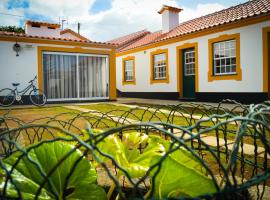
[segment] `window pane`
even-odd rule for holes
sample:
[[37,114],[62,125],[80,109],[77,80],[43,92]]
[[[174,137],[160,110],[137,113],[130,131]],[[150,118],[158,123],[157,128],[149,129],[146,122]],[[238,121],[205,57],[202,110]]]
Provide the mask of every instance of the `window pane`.
[[132,60],[128,60],[124,61],[125,66],[124,67],[125,72],[124,73],[124,77],[125,81],[133,81],[133,67],[134,61]]
[[185,50],[184,57],[185,57],[184,60],[185,60],[184,71],[185,76],[194,75],[195,75],[195,51],[193,50],[187,50],[186,52]]
[[166,55],[167,54],[164,53],[160,54],[154,55],[154,79],[165,79],[166,77]]
[[77,98],[77,79],[76,60],[76,56],[70,55],[47,54],[43,54],[43,67],[44,87],[44,91],[48,99],[56,99],[73,98]]
[[107,76],[108,72],[106,64],[106,58],[104,57],[92,56],[79,56],[79,85],[80,89],[79,90],[79,94],[80,98],[101,97],[107,97],[108,95],[108,81]]
[[[218,75],[224,74],[228,74],[235,73],[236,63],[236,40],[228,40],[230,41],[226,41],[215,43],[213,44],[214,52],[213,58],[214,60],[214,70],[215,74],[220,74]],[[220,67],[221,65],[221,68],[217,68]],[[234,66],[234,67],[231,66],[235,65]]]

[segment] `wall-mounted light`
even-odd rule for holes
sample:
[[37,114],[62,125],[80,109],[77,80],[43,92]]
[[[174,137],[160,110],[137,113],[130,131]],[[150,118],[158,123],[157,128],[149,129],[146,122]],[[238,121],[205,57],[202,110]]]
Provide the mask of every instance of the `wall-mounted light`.
[[17,42],[13,45],[13,49],[16,53],[16,56],[19,56],[18,52],[21,51],[21,47]]

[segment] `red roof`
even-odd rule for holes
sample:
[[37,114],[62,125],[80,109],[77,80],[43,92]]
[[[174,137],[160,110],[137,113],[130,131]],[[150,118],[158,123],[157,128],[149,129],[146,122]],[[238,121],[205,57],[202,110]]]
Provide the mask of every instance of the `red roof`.
[[255,17],[261,15],[270,15],[270,0],[252,0],[245,3],[225,9],[220,11],[185,22],[180,24],[169,32],[163,34],[159,31],[154,33],[150,33],[146,35],[142,38],[125,47],[120,50],[121,52],[160,41],[169,39],[185,35],[203,30],[217,26],[233,22],[242,20],[248,18]]
[[38,21],[27,20],[25,23],[26,24],[36,25],[43,26],[50,26],[58,28],[60,28],[60,24],[55,23],[51,23]]
[[61,36],[66,33],[69,33],[73,35],[78,38],[82,39],[80,40],[90,41],[92,41],[87,38],[78,33],[77,33],[74,31],[68,28],[63,30],[60,32],[60,34]]
[[71,39],[67,38],[55,37],[50,37],[38,36],[34,36],[22,33],[8,32],[4,31],[0,31],[0,36],[13,37],[23,38],[38,39],[50,40],[57,41],[75,42],[81,43],[92,44],[108,45],[112,46],[112,44],[103,42],[98,42],[82,40]]
[[120,37],[109,41],[107,42],[110,43],[117,45],[118,48],[121,48],[137,40],[150,33],[149,31],[145,30],[140,30],[142,31],[135,32],[131,34]]

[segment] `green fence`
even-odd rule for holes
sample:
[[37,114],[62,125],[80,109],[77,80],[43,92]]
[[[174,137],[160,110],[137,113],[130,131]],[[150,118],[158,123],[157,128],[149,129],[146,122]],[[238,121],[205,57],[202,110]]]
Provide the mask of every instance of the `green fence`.
[[[63,113],[48,118],[36,119],[27,123],[19,119],[11,117],[8,112],[0,118],[0,169],[0,199],[146,199],[260,199],[267,198],[270,172],[269,158],[270,154],[270,102],[254,105],[243,105],[233,101],[225,100],[215,107],[210,105],[186,103],[173,106],[164,106],[142,105],[133,108],[117,109],[106,111],[75,112]],[[234,107],[227,108],[223,103],[234,103]]]

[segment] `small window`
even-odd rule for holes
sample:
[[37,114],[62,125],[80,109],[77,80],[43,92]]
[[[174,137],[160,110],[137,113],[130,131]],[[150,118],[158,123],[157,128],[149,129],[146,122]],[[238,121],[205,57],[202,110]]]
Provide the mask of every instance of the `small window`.
[[209,57],[209,61],[208,80],[209,82],[219,80],[232,80],[241,81],[242,79],[242,72],[240,60],[240,35],[241,34],[238,33],[229,35],[228,34],[222,35],[216,38],[212,38],[208,40],[209,51],[208,52]]
[[165,53],[160,54],[154,55],[154,78],[155,80],[166,79],[166,57]]
[[129,84],[136,84],[135,71],[135,57],[133,56],[129,56],[125,58],[124,57],[122,61],[123,65],[122,68],[123,72],[122,77],[122,85]]
[[131,60],[128,60],[124,61],[124,78],[126,82],[133,81],[134,77],[133,76],[133,62],[135,61]]
[[236,74],[236,40],[228,40],[230,41],[226,41],[215,43],[213,45],[214,57],[213,55],[214,69],[214,75],[221,75]]
[[185,76],[188,76],[195,75],[195,51],[193,50],[189,50],[191,51],[186,51],[184,57],[185,68],[184,70]]
[[35,28],[40,28],[40,25],[34,24],[30,25]]

